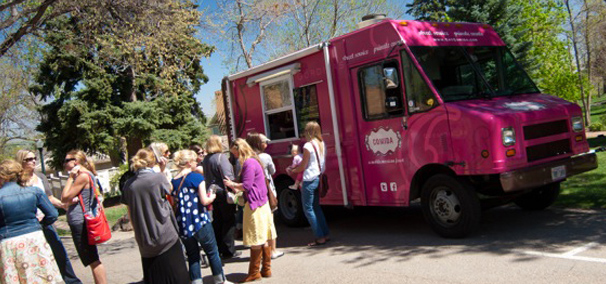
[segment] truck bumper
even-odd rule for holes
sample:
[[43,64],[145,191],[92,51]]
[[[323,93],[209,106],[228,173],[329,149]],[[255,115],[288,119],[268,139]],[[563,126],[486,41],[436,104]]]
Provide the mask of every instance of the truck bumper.
[[500,181],[504,192],[513,192],[532,188],[536,188],[544,185],[565,180],[568,177],[572,176],[594,169],[598,167],[597,157],[595,153],[586,153],[567,158],[563,160],[555,161],[528,168],[521,169],[500,174]]

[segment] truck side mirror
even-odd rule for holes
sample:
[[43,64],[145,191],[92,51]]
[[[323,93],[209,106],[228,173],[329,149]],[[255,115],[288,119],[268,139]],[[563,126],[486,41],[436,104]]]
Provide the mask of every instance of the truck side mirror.
[[397,69],[393,67],[385,67],[387,68],[383,68],[385,85],[386,89],[393,89],[398,88],[399,85],[399,81],[397,73]]

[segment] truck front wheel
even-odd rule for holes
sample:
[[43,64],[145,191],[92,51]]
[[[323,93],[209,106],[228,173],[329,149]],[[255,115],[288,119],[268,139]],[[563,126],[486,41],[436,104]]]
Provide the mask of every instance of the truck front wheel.
[[278,202],[278,212],[281,220],[288,226],[294,227],[305,226],[307,222],[303,212],[300,190],[292,190],[288,188],[288,183],[283,187],[278,186],[279,193]]
[[473,187],[464,180],[444,174],[439,174],[430,178],[423,187],[421,197],[422,208],[424,217],[434,231],[442,237],[451,238],[461,238],[466,236],[473,232],[479,225],[481,214],[481,205]]
[[559,195],[560,191],[560,182],[546,185],[538,188],[515,199],[514,202],[516,205],[525,210],[542,210],[548,207],[553,204]]

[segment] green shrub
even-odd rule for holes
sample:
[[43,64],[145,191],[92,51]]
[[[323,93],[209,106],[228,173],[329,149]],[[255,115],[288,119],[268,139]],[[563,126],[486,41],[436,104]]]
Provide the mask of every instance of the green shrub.
[[603,124],[598,122],[592,124],[588,126],[589,131],[601,131],[603,128]]
[[110,178],[110,187],[113,188],[117,188],[119,185],[119,181],[123,174],[128,171],[128,164],[123,164],[119,166],[118,171],[115,172]]

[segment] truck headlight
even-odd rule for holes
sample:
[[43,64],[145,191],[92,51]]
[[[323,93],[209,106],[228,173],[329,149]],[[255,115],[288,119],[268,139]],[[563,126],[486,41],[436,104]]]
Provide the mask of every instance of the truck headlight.
[[513,127],[502,128],[502,141],[504,146],[511,146],[515,144],[516,140],[515,135],[515,131],[513,128]]
[[571,118],[571,122],[573,131],[577,132],[581,132],[583,129],[583,120],[581,116],[576,116]]

